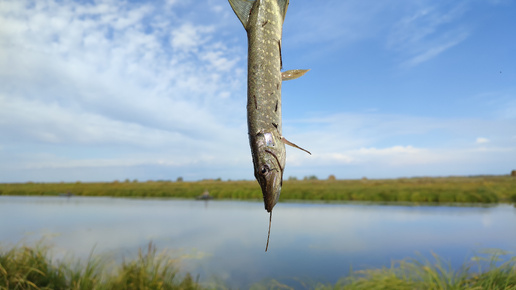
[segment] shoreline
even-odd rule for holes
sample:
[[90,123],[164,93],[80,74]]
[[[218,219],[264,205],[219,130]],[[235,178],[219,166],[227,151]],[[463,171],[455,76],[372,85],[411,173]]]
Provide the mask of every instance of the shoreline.
[[[327,202],[334,201],[338,202],[349,201],[374,202],[403,202],[433,204],[466,203],[516,203],[516,178],[509,176],[476,176],[472,177],[431,177],[388,179],[328,180],[284,180],[280,201],[302,201]],[[257,181],[228,181],[208,180],[188,182],[180,181],[153,181],[139,182],[125,181],[85,183],[81,182],[69,183],[0,183],[0,195],[60,196],[64,197],[83,196],[136,197],[179,198],[194,199],[207,192],[212,199],[242,200],[262,200],[262,194]]]

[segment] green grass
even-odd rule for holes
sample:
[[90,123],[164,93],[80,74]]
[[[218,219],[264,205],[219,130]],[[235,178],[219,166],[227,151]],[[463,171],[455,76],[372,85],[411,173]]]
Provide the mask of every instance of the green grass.
[[[516,177],[506,176],[480,176],[476,177],[409,178],[374,180],[285,180],[283,186],[280,200],[345,201],[407,202],[458,203],[483,203],[516,202]],[[158,181],[136,182],[86,183],[36,183],[0,184],[0,195],[57,195],[65,193],[69,193],[79,196],[143,197],[153,197],[194,198],[207,189],[214,198],[223,199],[248,200],[262,200],[262,194],[257,181],[212,181],[184,182]]]
[[[157,254],[155,248],[150,244],[146,251],[140,250],[137,258],[117,265],[105,260],[91,256],[86,261],[78,262],[68,261],[52,262],[49,248],[39,244],[33,247],[21,246],[4,251],[0,249],[0,289],[208,289],[212,288],[225,289],[224,282],[204,286],[193,280],[190,274],[179,276],[176,261],[165,254]],[[355,271],[350,275],[341,279],[334,285],[318,283],[307,277],[293,279],[308,289],[516,289],[516,257],[499,250],[493,250],[476,256],[458,270],[453,270],[451,266],[434,254],[434,262],[424,259],[408,259],[392,263],[391,267]],[[293,289],[282,282],[274,279],[268,279],[251,285],[250,289]]]
[[498,250],[494,250],[476,256],[471,260],[475,262],[463,266],[458,270],[453,270],[449,263],[444,262],[441,258],[434,254],[435,263],[425,259],[409,259],[396,262],[392,264],[390,268],[371,269],[354,272],[351,276],[341,279],[336,285],[317,287],[322,289],[434,289],[516,289],[516,257],[510,257],[508,252]]
[[164,255],[158,255],[155,248],[150,243],[146,252],[140,251],[136,260],[125,262],[114,267],[109,263],[99,258],[91,257],[83,262],[79,261],[75,262],[65,261],[53,262],[49,254],[49,248],[40,243],[34,247],[16,247],[0,253],[0,289],[139,289],[200,289],[198,283],[188,274],[182,277],[178,276],[178,270],[174,264],[174,260]]

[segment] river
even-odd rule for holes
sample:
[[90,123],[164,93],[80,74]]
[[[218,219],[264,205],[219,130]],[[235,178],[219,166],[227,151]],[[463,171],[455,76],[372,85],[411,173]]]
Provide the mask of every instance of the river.
[[486,206],[446,206],[395,204],[353,203],[320,204],[314,203],[280,203],[274,208],[269,249],[265,252],[269,216],[261,202],[225,201],[203,201],[168,199],[150,199],[95,197],[34,197],[0,196],[0,241],[3,248],[22,243],[32,244],[43,239],[46,244],[50,244],[55,258],[71,257],[86,258],[92,253],[119,260],[135,257],[139,248],[145,248],[151,240],[159,251],[165,250],[173,256],[182,257],[181,269],[190,273],[204,283],[215,280],[233,288],[246,288],[265,279],[275,279],[295,287],[299,281],[308,282],[334,283],[340,278],[348,275],[350,268],[357,269],[390,266],[392,261],[420,255],[430,258],[433,252],[455,267],[462,265],[476,253],[487,248],[496,248],[514,252],[516,248],[516,207],[505,204]]

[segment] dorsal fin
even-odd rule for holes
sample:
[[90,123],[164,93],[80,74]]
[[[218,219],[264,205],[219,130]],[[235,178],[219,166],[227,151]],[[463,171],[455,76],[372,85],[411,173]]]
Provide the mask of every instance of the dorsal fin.
[[247,29],[247,26],[249,18],[250,12],[254,3],[257,0],[229,0],[229,2],[233,10],[245,28]]

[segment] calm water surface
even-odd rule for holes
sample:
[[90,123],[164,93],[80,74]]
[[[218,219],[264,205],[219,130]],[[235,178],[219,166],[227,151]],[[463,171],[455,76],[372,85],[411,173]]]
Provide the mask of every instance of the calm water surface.
[[254,283],[273,278],[295,286],[296,280],[334,283],[353,269],[387,266],[393,261],[409,257],[417,257],[417,252],[429,258],[433,251],[457,267],[467,261],[477,251],[487,248],[495,248],[516,251],[516,209],[511,205],[498,205],[490,207],[418,206],[399,205],[279,203],[274,210],[269,251],[264,253],[269,218],[262,202],[202,201],[164,199],[140,199],[73,197],[18,197],[0,196],[0,239],[2,246],[11,246],[22,241],[29,244],[42,239],[52,245],[55,257],[71,256],[86,258],[94,248],[94,253],[115,259],[132,258],[151,241],[161,250],[167,250],[173,255],[185,257],[181,263],[181,269],[200,276],[201,283],[216,279],[232,287],[245,288]]

